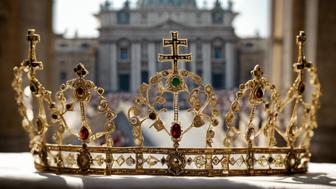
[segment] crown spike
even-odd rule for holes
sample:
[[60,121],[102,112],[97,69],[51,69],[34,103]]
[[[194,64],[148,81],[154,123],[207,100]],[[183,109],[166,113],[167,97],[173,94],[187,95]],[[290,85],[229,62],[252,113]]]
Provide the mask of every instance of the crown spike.
[[88,74],[90,73],[88,71],[82,63],[79,63],[74,69],[74,71],[77,75],[78,77],[83,78]]
[[166,47],[171,46],[171,49],[172,53],[170,54],[159,54],[159,57],[158,55],[159,62],[171,62],[172,64],[172,70],[174,74],[178,73],[178,62],[188,62],[192,61],[192,55],[191,53],[187,54],[179,54],[179,47],[182,46],[188,46],[188,40],[186,39],[179,39],[178,36],[178,32],[174,31],[172,32],[171,33],[171,39],[168,39],[164,38],[163,41],[163,46]]
[[263,73],[262,69],[261,69],[260,65],[256,65],[252,71],[251,72],[251,73],[253,77],[253,78],[258,79],[260,79],[262,77]]
[[300,31],[298,35],[296,37],[296,42],[298,50],[298,54],[297,63],[294,64],[294,71],[299,72],[297,73],[302,73],[302,70],[306,69],[304,68],[309,68],[313,65],[309,62],[307,62],[304,52],[304,47],[306,39],[306,36],[304,31]]
[[27,40],[29,43],[29,48],[28,59],[32,61],[36,61],[36,44],[40,41],[40,37],[39,35],[35,33],[35,29],[28,29]]
[[28,59],[24,61],[24,66],[26,66],[30,68],[33,75],[35,70],[41,70],[43,69],[43,65],[42,62],[38,61],[37,62],[36,50],[36,46],[39,41],[40,41],[40,37],[39,35],[35,33],[35,29],[28,29],[26,38],[29,43],[28,55]]

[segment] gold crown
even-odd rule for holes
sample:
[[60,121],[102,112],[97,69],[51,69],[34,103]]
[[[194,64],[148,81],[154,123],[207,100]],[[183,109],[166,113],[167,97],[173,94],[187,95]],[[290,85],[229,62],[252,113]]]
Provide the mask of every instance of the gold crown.
[[[158,58],[160,62],[171,62],[173,68],[156,73],[147,83],[141,84],[133,105],[128,112],[128,119],[132,127],[135,147],[114,147],[112,136],[116,129],[114,122],[116,115],[110,107],[107,99],[103,96],[104,90],[85,78],[88,73],[82,63],[73,69],[77,77],[61,85],[54,98],[38,79],[36,72],[43,69],[43,63],[37,60],[35,49],[40,38],[32,28],[26,37],[30,44],[28,58],[13,70],[15,76],[12,85],[16,93],[16,100],[19,112],[22,117],[22,126],[29,133],[31,151],[33,155],[36,169],[49,172],[77,174],[100,174],[111,175],[118,174],[210,176],[288,174],[306,172],[310,156],[309,146],[313,135],[313,129],[317,128],[316,113],[319,106],[320,87],[315,66],[307,61],[303,51],[305,36],[303,31],[295,38],[298,46],[298,61],[293,65],[297,76],[284,99],[280,99],[279,90],[264,77],[261,67],[257,65],[252,72],[252,79],[240,85],[228,112],[220,119],[216,94],[211,85],[205,85],[199,76],[191,72],[178,69],[178,63],[192,61],[192,54],[179,54],[179,47],[188,45],[187,39],[179,39],[177,32],[171,32],[171,39],[163,39],[163,47],[171,47],[172,54],[160,54]],[[171,141],[171,147],[148,147],[144,145],[143,128],[148,127],[160,136],[168,136]],[[183,137],[200,128],[205,130],[204,139],[192,139],[204,141],[204,148],[181,148]],[[106,124],[101,127],[91,124],[88,115],[89,103],[93,106],[97,116],[103,116]],[[68,112],[80,112],[80,129],[76,130],[69,127]],[[213,144],[214,137],[221,137],[218,131],[224,119],[225,131],[222,137],[223,145],[215,148]],[[187,105],[187,113],[193,118],[190,122],[185,116],[181,119],[181,101]],[[65,144],[64,136],[74,136],[82,145]],[[309,83],[310,87],[306,90],[304,78],[308,73],[310,77]],[[168,118],[169,124],[162,120]],[[248,122],[243,124],[244,118]],[[259,118],[259,124],[255,123]]]

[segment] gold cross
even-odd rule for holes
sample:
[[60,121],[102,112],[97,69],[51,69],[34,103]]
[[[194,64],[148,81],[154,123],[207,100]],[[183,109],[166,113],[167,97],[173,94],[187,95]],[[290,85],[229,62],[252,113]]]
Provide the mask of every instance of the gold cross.
[[170,62],[172,63],[172,67],[173,73],[177,73],[178,72],[177,63],[180,62],[190,62],[192,59],[192,55],[191,53],[187,54],[179,54],[179,47],[182,46],[186,46],[189,44],[188,43],[187,39],[179,39],[178,36],[178,32],[171,32],[171,39],[163,39],[163,45],[164,47],[171,46],[172,52],[172,54],[159,54],[159,62]]
[[261,79],[263,75],[263,72],[260,66],[258,65],[257,64],[251,72],[252,76],[256,79]]
[[304,44],[306,40],[306,36],[304,31],[300,31],[299,35],[296,36],[296,43],[298,47],[298,58],[297,63],[294,64],[294,70],[301,73],[304,68],[310,68],[312,65],[312,63],[308,62],[304,54]]
[[35,33],[35,29],[28,29],[27,40],[28,42],[29,40],[29,45],[28,58],[24,63],[24,65],[30,67],[32,71],[33,70],[38,69],[40,70],[43,69],[43,65],[42,62],[38,61],[37,62],[36,53],[36,44],[40,41],[40,37],[39,35]]
[[74,68],[74,72],[81,78],[85,77],[88,73],[88,71],[82,63],[80,63]]

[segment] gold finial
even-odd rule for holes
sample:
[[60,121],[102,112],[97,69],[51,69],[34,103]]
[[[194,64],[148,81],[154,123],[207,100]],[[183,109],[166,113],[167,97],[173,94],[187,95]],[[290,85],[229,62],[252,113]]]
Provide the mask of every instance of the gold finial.
[[263,73],[263,72],[260,66],[258,65],[257,64],[251,72],[252,76],[256,79],[260,79],[262,77]]
[[173,73],[177,73],[178,71],[177,63],[180,62],[189,62],[192,60],[192,56],[191,53],[187,54],[179,54],[179,47],[182,46],[186,46],[189,44],[188,43],[187,39],[179,39],[178,36],[178,32],[171,32],[171,39],[163,39],[163,45],[164,47],[171,46],[172,52],[172,54],[159,54],[159,61],[162,62],[172,62],[172,67]]
[[308,63],[304,54],[304,44],[306,40],[306,36],[304,31],[300,31],[299,35],[296,36],[296,43],[298,47],[298,58],[297,63],[294,64],[294,70],[297,72],[301,73],[303,69],[308,68],[309,68],[313,65],[309,62]]
[[40,70],[43,69],[43,65],[42,62],[38,61],[37,62],[36,53],[36,44],[40,41],[40,37],[39,35],[35,33],[35,29],[28,29],[27,36],[27,41],[29,42],[28,59],[24,62],[24,66],[28,66],[29,67],[33,70],[38,69]]
[[82,63],[80,63],[74,68],[74,72],[81,78],[85,77],[89,72],[88,71]]

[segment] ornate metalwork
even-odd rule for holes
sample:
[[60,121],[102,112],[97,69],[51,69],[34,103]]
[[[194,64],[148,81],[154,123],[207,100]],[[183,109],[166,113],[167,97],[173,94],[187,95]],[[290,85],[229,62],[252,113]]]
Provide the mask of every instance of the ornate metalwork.
[[[107,99],[103,96],[104,90],[85,78],[88,73],[83,64],[78,64],[73,71],[78,77],[61,85],[53,100],[51,92],[45,89],[37,77],[36,72],[43,69],[43,63],[37,60],[36,53],[36,46],[40,38],[33,30],[28,30],[29,51],[27,59],[14,69],[14,79],[12,83],[19,112],[22,117],[22,125],[29,134],[31,151],[34,157],[35,166],[38,170],[58,173],[83,174],[130,174],[196,176],[260,175],[285,174],[306,172],[310,156],[309,146],[314,130],[317,126],[316,119],[316,113],[319,106],[320,88],[316,67],[307,61],[303,51],[305,36],[303,31],[297,36],[298,54],[298,61],[293,65],[297,76],[283,101],[275,86],[264,77],[261,67],[257,65],[252,72],[252,79],[241,85],[238,90],[229,110],[224,117],[227,130],[223,140],[224,147],[218,148],[212,147],[215,131],[215,127],[219,125],[219,112],[217,108],[217,98],[211,85],[204,84],[199,76],[186,70],[181,70],[177,67],[179,62],[189,62],[192,58],[192,54],[179,54],[179,47],[188,45],[187,39],[180,39],[177,32],[171,32],[171,39],[164,39],[162,44],[166,47],[171,47],[171,54],[160,54],[158,58],[160,62],[171,62],[171,69],[161,71],[151,77],[148,84],[144,83],[139,86],[138,93],[134,99],[134,105],[129,109],[128,116],[129,121],[132,126],[135,147],[113,147],[112,135],[115,129],[114,120],[116,115],[110,107]],[[162,132],[171,138],[172,146],[166,148],[160,147],[156,148],[144,146],[142,131],[143,127],[148,127],[158,132]],[[204,143],[204,148],[180,148],[180,142],[191,129],[206,128]],[[106,122],[100,132],[95,130],[87,118],[87,111],[92,95],[96,95],[99,99],[95,110],[105,116]],[[80,130],[70,128],[65,118],[65,113],[78,111],[80,115]],[[186,125],[180,122],[180,104],[182,100],[188,102],[188,110],[193,118],[191,122]],[[249,107],[248,119],[246,127],[241,127],[235,119],[243,112],[241,101],[247,99]],[[76,137],[82,145],[65,145],[63,139],[65,134]],[[282,125],[279,116],[284,114],[284,108],[291,108],[291,114],[287,123]],[[169,109],[173,110],[173,118],[167,125],[160,117]],[[264,121],[260,127],[254,124],[257,110],[261,110]],[[53,144],[46,137],[46,131],[55,132]],[[267,146],[260,146],[256,140],[260,138],[267,142]],[[277,142],[281,138],[287,145],[280,147]],[[36,105],[32,106],[27,99],[30,95]],[[99,139],[103,139],[103,145],[93,144]],[[169,108],[168,98],[170,94],[173,104]],[[304,80],[308,72],[310,79],[309,83]],[[305,90],[307,84],[311,84],[311,91]],[[299,112],[299,106],[304,110]]]

